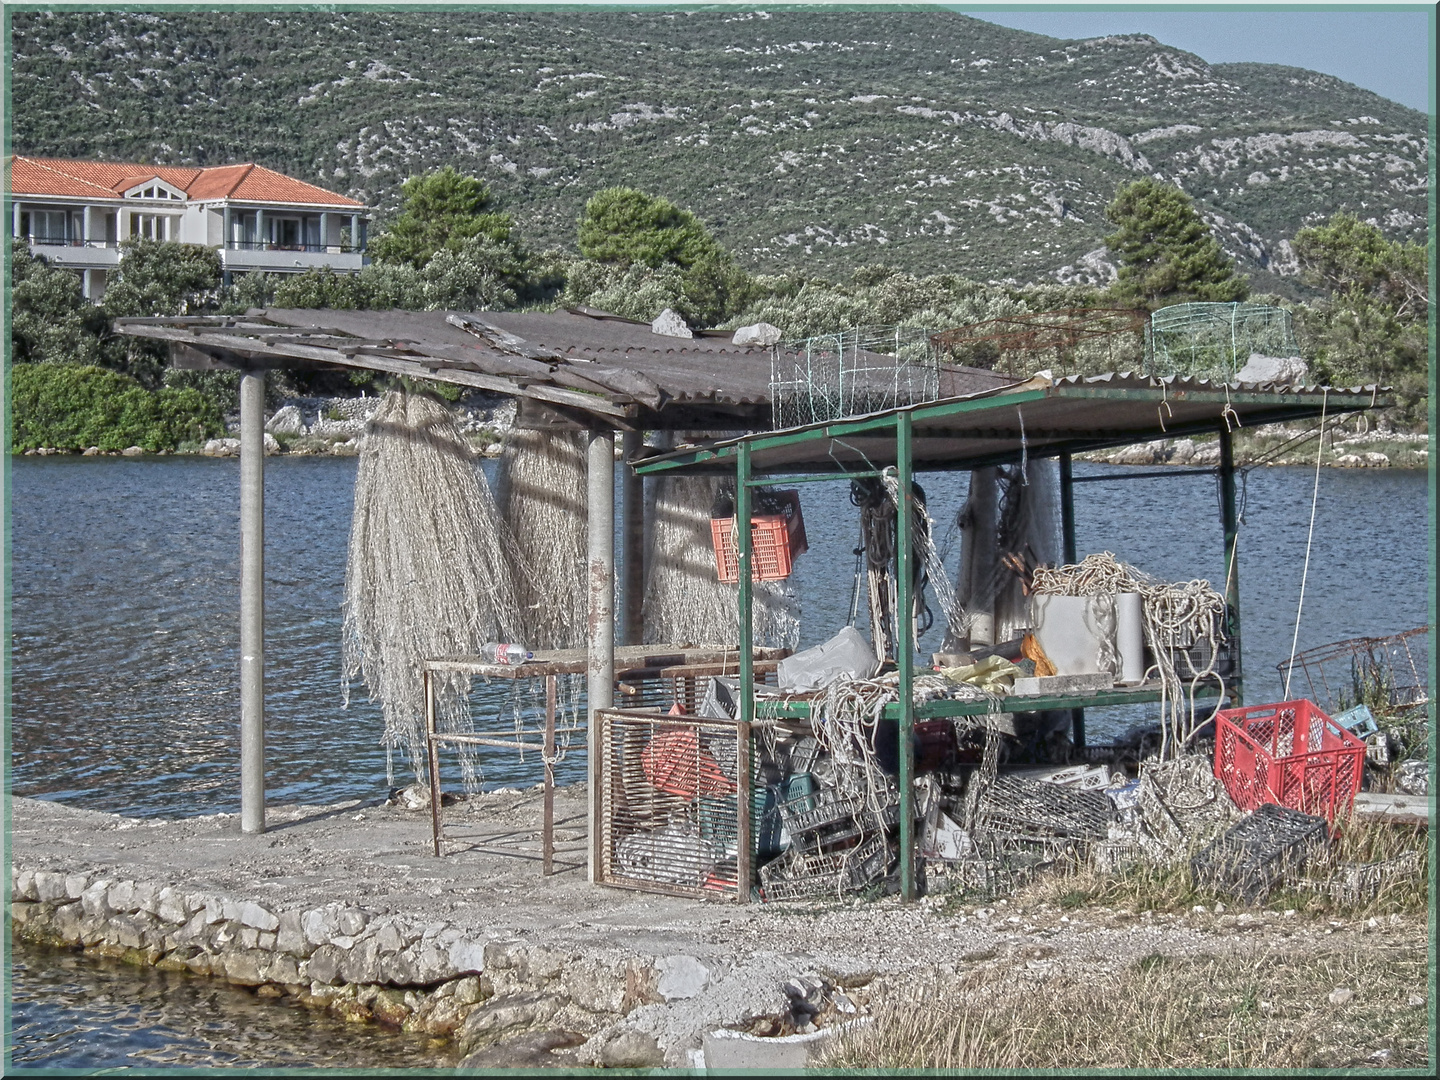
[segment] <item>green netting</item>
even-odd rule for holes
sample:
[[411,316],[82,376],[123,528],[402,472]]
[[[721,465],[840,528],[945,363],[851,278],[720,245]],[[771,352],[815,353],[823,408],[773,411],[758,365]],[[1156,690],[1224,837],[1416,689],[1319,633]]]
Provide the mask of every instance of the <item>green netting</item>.
[[1249,303],[1195,303],[1170,306],[1153,312],[1145,326],[1146,374],[1153,376],[1192,376],[1218,381],[1231,382],[1252,354],[1276,357],[1292,357],[1300,355],[1289,310],[1283,308]]

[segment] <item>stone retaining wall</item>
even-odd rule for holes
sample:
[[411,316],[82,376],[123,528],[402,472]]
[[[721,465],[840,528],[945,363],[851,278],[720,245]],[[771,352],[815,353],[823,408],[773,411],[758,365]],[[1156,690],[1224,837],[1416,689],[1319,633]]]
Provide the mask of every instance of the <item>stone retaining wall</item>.
[[575,1047],[571,1061],[609,1067],[692,1066],[702,1061],[702,1041],[723,1023],[783,1014],[789,1005],[778,971],[721,1013],[710,1009],[677,1026],[667,1007],[698,997],[712,980],[706,966],[692,956],[643,956],[608,947],[569,951],[508,938],[490,938],[449,924],[375,913],[341,902],[303,909],[274,909],[256,902],[189,890],[182,886],[12,866],[11,931],[21,938],[162,969],[222,978],[270,997],[285,997],[353,1022],[374,1022],[400,1029],[453,1039],[465,1066],[514,1064],[514,1045],[542,1058],[552,1049]]

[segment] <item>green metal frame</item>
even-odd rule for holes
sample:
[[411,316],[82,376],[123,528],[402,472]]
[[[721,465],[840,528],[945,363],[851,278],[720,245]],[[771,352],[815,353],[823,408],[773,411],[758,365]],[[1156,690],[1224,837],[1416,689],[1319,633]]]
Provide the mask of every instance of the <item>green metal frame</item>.
[[[752,489],[782,478],[755,476],[751,456],[758,449],[857,436],[893,434],[901,506],[897,508],[897,638],[898,698],[883,714],[898,721],[901,891],[903,901],[915,899],[917,867],[914,827],[914,725],[917,719],[984,715],[994,707],[987,701],[937,700],[918,707],[914,703],[913,567],[913,437],[916,422],[977,413],[991,408],[1010,408],[1050,396],[1055,386],[908,407],[876,415],[779,432],[751,435],[732,443],[635,463],[636,474],[712,471],[733,457],[736,472],[735,521],[748,524],[752,514]],[[1235,704],[1242,704],[1238,562],[1238,526],[1233,447],[1229,424],[1209,421],[1170,428],[1166,435],[1216,431],[1221,449],[1220,479],[1226,567],[1226,632],[1234,643],[1235,672],[1230,684]],[[759,709],[753,691],[752,529],[737,528],[739,587],[740,722],[749,724],[761,719],[809,719],[810,703],[765,701]],[[1126,398],[1273,406],[1275,419],[1295,419],[1319,414],[1320,409],[1289,395],[1219,390],[1156,390],[1065,386],[1065,397],[1096,400]],[[1071,710],[1076,745],[1084,745],[1084,708],[1159,701],[1159,690],[1118,687],[1107,691],[1002,700],[1002,711]],[[1029,449],[1030,457],[1059,456],[1063,550],[1067,563],[1076,561],[1072,452],[1094,446],[1093,440],[1081,440]],[[833,460],[822,467],[787,466],[786,484],[880,476],[877,468],[851,469]],[[1355,396],[1347,411],[1387,405],[1388,400]],[[1125,436],[1121,444],[1145,441],[1155,436],[1149,432]],[[951,468],[973,468],[981,461],[954,461]],[[1247,417],[1251,423],[1264,422],[1271,414]],[[1019,448],[998,460],[1018,460]],[[1207,687],[1201,696],[1215,696],[1219,691]],[[1332,399],[1328,411],[1338,411]]]

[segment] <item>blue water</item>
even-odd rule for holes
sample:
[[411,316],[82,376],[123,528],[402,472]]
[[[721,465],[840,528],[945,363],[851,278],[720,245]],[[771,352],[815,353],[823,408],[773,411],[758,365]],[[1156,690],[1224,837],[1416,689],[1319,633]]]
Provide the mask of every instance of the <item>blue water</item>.
[[[184,815],[238,810],[238,463],[230,458],[91,459],[16,458],[11,485],[12,684],[11,777],[14,791],[132,815]],[[272,802],[326,802],[385,794],[387,781],[380,712],[357,685],[348,709],[341,706],[340,613],[355,466],[354,458],[276,457],[266,467],[267,791]],[[1356,636],[1392,633],[1426,623],[1426,477],[1420,472],[1330,469],[1322,474],[1299,649]],[[1189,475],[1076,485],[1079,553],[1106,550],[1164,579],[1224,581],[1218,494],[1214,476]],[[1289,656],[1309,524],[1313,472],[1299,467],[1252,471],[1246,485],[1239,560],[1247,698],[1258,702],[1281,693],[1275,665]],[[802,605],[802,645],[815,644],[848,620],[856,526],[846,484],[809,484],[803,492],[809,547],[791,581]],[[942,542],[964,497],[966,473],[921,476]],[[532,784],[540,777],[535,760],[520,765],[505,751],[486,751],[485,774],[490,784]],[[1078,464],[1077,475],[1127,475],[1125,467]],[[508,698],[480,691],[480,707],[508,710]],[[577,753],[565,761],[561,778],[578,778],[584,759]],[[1105,738],[1104,713],[1092,715],[1091,738]],[[921,653],[938,647],[938,628],[921,640]]]

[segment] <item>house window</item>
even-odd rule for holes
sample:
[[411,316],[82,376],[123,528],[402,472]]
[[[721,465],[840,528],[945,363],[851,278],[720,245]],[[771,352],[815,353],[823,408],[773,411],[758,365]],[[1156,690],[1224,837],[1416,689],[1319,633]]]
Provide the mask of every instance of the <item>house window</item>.
[[[22,233],[28,233],[33,244],[65,244],[69,237],[67,229],[69,215],[63,211],[33,211],[28,214],[22,214]],[[29,217],[28,228],[25,218]]]
[[168,215],[135,213],[130,216],[130,236],[155,240],[175,240],[175,219]]

